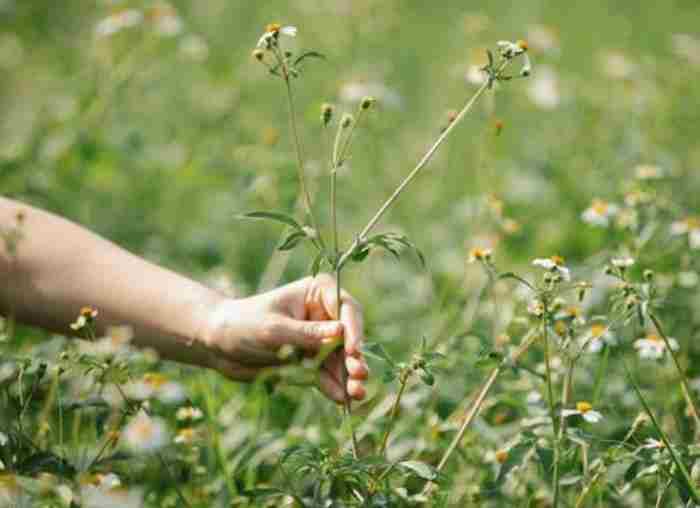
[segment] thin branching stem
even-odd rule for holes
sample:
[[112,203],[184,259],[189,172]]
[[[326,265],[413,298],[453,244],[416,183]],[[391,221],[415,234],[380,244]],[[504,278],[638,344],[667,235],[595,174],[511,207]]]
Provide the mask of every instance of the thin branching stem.
[[559,499],[559,478],[560,470],[559,466],[560,454],[559,423],[557,419],[552,382],[551,367],[551,361],[549,347],[548,327],[546,322],[547,310],[545,307],[542,319],[543,351],[545,362],[546,381],[550,416],[552,421],[553,435],[554,455],[553,468],[554,466],[553,477],[553,508],[557,508]]
[[401,375],[399,380],[400,384],[399,390],[392,406],[387,428],[383,436],[379,452],[380,457],[385,453],[387,446],[389,437],[395,423],[402,397],[408,382],[409,373],[404,371]]

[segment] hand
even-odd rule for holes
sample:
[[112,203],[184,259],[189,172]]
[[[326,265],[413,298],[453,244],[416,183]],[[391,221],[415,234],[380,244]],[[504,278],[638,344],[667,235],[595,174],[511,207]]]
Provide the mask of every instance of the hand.
[[[289,345],[299,348],[312,357],[325,344],[331,343],[342,337],[344,341],[344,347],[333,352],[325,359],[320,374],[320,387],[324,394],[336,402],[343,403],[346,389],[350,397],[357,400],[363,399],[366,393],[363,384],[368,375],[368,368],[360,349],[364,340],[362,313],[359,305],[347,292],[341,291],[341,315],[337,316],[336,286],[333,278],[324,273],[314,278],[308,277],[266,293],[243,299],[226,299],[215,306],[205,327],[203,341],[210,352],[210,366],[233,379],[245,381],[254,379],[263,369],[278,366],[289,361],[280,358],[279,351],[282,346]],[[343,363],[348,370],[347,386],[343,386]]]

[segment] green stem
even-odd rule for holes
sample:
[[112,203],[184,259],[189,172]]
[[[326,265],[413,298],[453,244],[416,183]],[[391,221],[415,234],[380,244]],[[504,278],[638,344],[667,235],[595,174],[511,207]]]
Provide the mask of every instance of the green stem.
[[[354,242],[345,252],[339,262],[340,266],[344,265],[357,247],[377,224],[387,211],[394,203],[406,188],[418,175],[427,164],[438,149],[464,117],[472,108],[481,95],[489,88],[491,82],[487,79],[474,94],[465,104],[455,118],[443,132],[438,137],[413,169],[405,178],[369,221],[358,236]],[[507,61],[499,68],[498,73],[502,72],[509,62]]]
[[[342,388],[344,396],[343,404],[344,412],[344,417],[350,430],[353,458],[358,459],[358,446],[357,439],[352,420],[352,410],[351,403],[347,389],[348,373],[345,361],[343,361],[342,370]],[[336,282],[336,300],[337,304],[336,311],[337,318],[340,319],[341,315],[341,269],[336,266],[335,274]],[[341,358],[345,358],[343,350],[342,352]]]
[[548,401],[553,430],[554,460],[553,483],[553,502],[552,507],[557,508],[559,499],[559,478],[560,472],[559,467],[560,451],[559,447],[560,443],[559,436],[559,423],[557,420],[554,402],[554,395],[552,383],[551,368],[548,331],[546,322],[547,310],[546,307],[542,320],[543,345],[544,344],[543,350],[545,359],[546,377],[546,381],[548,396]]
[[395,423],[399,405],[407,384],[409,376],[408,372],[401,373],[400,382],[400,387],[390,413],[390,419],[386,430],[383,437],[379,453],[380,456],[385,453],[387,446],[389,437]]
[[663,330],[660,322],[654,314],[649,313],[649,317],[653,323],[659,335],[661,336],[672,359],[680,377],[681,388],[685,399],[690,408],[695,424],[696,434],[700,429],[700,417],[695,403],[690,394],[685,373],[681,367],[676,355],[671,346],[669,339]]

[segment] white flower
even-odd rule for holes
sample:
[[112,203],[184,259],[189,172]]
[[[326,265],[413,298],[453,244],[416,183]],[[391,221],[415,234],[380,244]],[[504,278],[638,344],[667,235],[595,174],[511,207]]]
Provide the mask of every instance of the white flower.
[[470,249],[467,261],[469,263],[473,263],[477,261],[487,261],[491,259],[492,255],[492,250],[488,248],[473,247],[475,248]]
[[627,79],[637,72],[637,65],[633,62],[623,53],[616,51],[610,51],[601,55],[601,63],[604,74],[609,77],[615,79]]
[[[638,350],[639,358],[648,359],[658,359],[663,356],[667,348],[666,344],[662,337],[654,333],[650,333],[646,337],[638,339],[634,343],[634,348]],[[668,342],[672,351],[676,351],[679,349],[679,345],[676,339],[669,337]]]
[[183,421],[188,420],[195,421],[199,420],[203,418],[203,412],[198,408],[191,406],[187,407],[182,407],[177,410],[176,415],[176,420]]
[[503,40],[497,42],[497,45],[501,54],[505,58],[510,59],[514,57],[524,53],[527,49],[527,44],[523,41],[518,41],[514,42]]
[[665,446],[664,442],[662,441],[651,438],[647,438],[641,448],[646,449],[663,449]]
[[617,341],[609,329],[609,327],[601,324],[593,324],[590,328],[587,333],[580,338],[582,346],[587,344],[586,350],[591,353],[596,353],[600,352],[605,344],[612,345],[616,345]]
[[558,52],[559,48],[559,37],[556,30],[550,27],[542,25],[533,25],[528,28],[527,37],[527,41],[532,49],[541,52]]
[[634,265],[635,261],[633,258],[629,257],[624,257],[622,258],[613,258],[611,261],[612,265],[618,268],[627,268],[633,265]]
[[143,13],[137,9],[125,9],[114,13],[105,18],[98,23],[95,28],[95,34],[99,37],[108,37],[115,34],[124,29],[133,27],[139,25],[144,19]]
[[581,416],[584,420],[590,423],[597,423],[602,420],[603,416],[600,412],[593,410],[592,405],[585,401],[581,401],[576,403],[576,409],[565,409],[561,412],[563,417],[577,416]]
[[688,217],[678,221],[674,221],[671,225],[670,230],[672,235],[678,236],[687,234],[690,248],[693,249],[700,249],[700,218],[696,217]]
[[487,79],[487,75],[480,65],[473,64],[469,66],[465,74],[465,78],[468,83],[476,85],[482,85]]
[[142,411],[135,415],[131,420],[122,433],[123,441],[127,444],[128,448],[137,453],[148,453],[156,451],[166,445],[169,439],[166,424],[162,419],[151,417]]
[[544,305],[540,301],[535,299],[528,303],[527,312],[537,317],[541,317],[544,312]]
[[568,281],[570,280],[570,271],[564,264],[564,259],[559,256],[553,256],[549,258],[538,258],[533,260],[532,264],[534,265],[550,271],[559,273],[563,279],[563,280]]
[[85,485],[81,487],[81,506],[84,508],[143,508],[143,494],[140,490],[119,488],[115,489],[106,489],[98,486],[90,485]]
[[158,398],[162,402],[169,404],[176,404],[183,401],[186,395],[184,389],[180,384],[170,380],[164,375],[157,373],[146,373],[142,379],[125,385],[124,390],[128,397],[135,400],[145,400],[154,397]]
[[7,435],[1,432],[0,433],[0,447],[7,445],[8,439]]
[[155,31],[160,35],[168,37],[178,35],[182,32],[184,25],[176,10],[170,5],[166,3],[159,3],[150,8],[148,13],[153,23]]
[[268,24],[265,31],[258,41],[256,48],[269,49],[276,44],[276,42],[280,34],[290,37],[296,37],[298,31],[296,26],[282,26],[276,23]]
[[582,214],[582,219],[587,223],[597,226],[605,227],[609,226],[611,217],[612,218],[618,213],[619,209],[617,205],[598,199],[594,199],[590,206]]
[[662,168],[658,166],[654,165],[644,164],[640,164],[635,167],[635,178],[642,180],[649,180],[662,178],[664,176],[664,172]]
[[534,105],[544,110],[552,110],[558,107],[561,101],[561,97],[558,76],[555,70],[549,66],[544,65],[538,67],[538,71],[534,76],[527,89],[527,95]]

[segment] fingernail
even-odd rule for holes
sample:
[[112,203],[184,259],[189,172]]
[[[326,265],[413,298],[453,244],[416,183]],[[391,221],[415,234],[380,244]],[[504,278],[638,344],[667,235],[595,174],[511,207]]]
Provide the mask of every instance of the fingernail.
[[[329,337],[328,338],[335,339],[339,337],[342,331],[342,327],[341,323],[336,322],[332,323],[324,324],[321,329],[323,334]],[[327,339],[322,339],[325,340]]]

